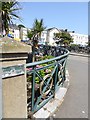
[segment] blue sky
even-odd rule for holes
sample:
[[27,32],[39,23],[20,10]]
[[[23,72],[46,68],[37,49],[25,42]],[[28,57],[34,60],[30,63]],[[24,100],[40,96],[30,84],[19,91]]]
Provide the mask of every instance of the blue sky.
[[[36,18],[40,20],[42,17],[44,21],[44,25],[48,28],[52,27],[56,27],[62,29],[67,29],[73,31],[75,31],[77,33],[88,34],[88,2],[20,2],[21,6],[23,9],[21,10],[19,15],[21,16],[23,20],[22,24],[23,24],[27,27],[31,28],[33,25],[33,23],[35,19]],[[16,23],[21,23],[17,21]]]

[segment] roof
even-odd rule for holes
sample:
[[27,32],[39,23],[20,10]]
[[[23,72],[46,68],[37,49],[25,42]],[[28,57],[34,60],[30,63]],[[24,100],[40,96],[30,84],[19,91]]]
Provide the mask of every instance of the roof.
[[9,24],[9,27],[13,29],[18,29],[19,31],[19,27],[15,24]]
[[53,29],[54,29],[54,27],[52,28],[48,28],[47,30],[49,31]]
[[54,27],[47,29],[49,31],[55,29],[60,30],[58,28]]
[[53,27],[46,30],[48,31],[52,31],[50,30],[57,29],[59,31],[63,31],[61,32],[65,31],[63,29],[59,29],[55,27]]

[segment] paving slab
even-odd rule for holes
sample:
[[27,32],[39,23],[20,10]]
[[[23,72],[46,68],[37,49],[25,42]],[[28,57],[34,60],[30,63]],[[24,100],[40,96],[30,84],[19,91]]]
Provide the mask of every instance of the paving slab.
[[42,108],[33,115],[34,118],[48,118],[50,116],[50,112],[46,110],[42,107]]
[[60,101],[58,99],[54,99],[52,100],[44,106],[45,110],[46,108],[48,112],[49,111],[51,113],[53,113],[57,108],[60,104]]
[[59,88],[59,90],[57,91],[54,99],[52,99],[45,105],[32,116],[35,118],[47,118],[51,116],[61,104],[65,95],[67,91],[67,89],[65,88]]
[[55,99],[62,100],[65,95],[67,91],[67,88],[62,87],[60,88],[59,89],[56,93],[55,95]]

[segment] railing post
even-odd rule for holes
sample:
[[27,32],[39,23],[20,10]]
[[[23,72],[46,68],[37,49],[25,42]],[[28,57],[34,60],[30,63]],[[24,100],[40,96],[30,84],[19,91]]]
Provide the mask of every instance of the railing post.
[[58,61],[56,64],[57,67],[56,68],[55,74],[54,87],[54,98],[55,96],[56,87],[58,75]]
[[66,67],[67,57],[64,64],[64,82],[66,79]]
[[63,78],[64,76],[63,83],[66,79],[66,71],[65,67],[67,66],[64,66],[64,71],[63,69],[64,74]]
[[[51,98],[55,98],[55,94],[59,87],[59,88],[62,82],[62,86],[65,80],[66,74],[65,73],[67,72],[65,71],[66,70],[65,67],[66,67],[66,60],[67,60],[67,56],[69,54],[68,51],[66,49],[67,53],[65,55],[62,55],[55,58],[49,59],[48,60],[42,60],[42,61],[34,62],[34,63],[29,63],[29,64],[27,64],[27,67],[29,67],[33,69],[30,71],[29,72],[32,73],[32,96],[31,96],[31,104],[30,105],[31,105],[31,114],[35,113],[36,111],[39,110],[42,106],[45,105]],[[54,69],[53,70],[51,70],[51,74],[49,73],[50,74],[50,78],[46,79],[46,81],[44,81],[43,76],[42,74],[39,73],[40,70],[46,70],[46,69],[50,69],[51,66],[53,68],[54,67]],[[35,86],[36,83],[35,83],[35,77],[38,77],[38,79],[40,80],[41,85],[42,85],[41,90],[40,90],[40,85],[38,89],[35,89],[37,87]],[[50,65],[43,66],[41,68],[37,68],[36,65],[42,65],[42,64],[50,64]],[[40,91],[37,91],[37,92],[40,92],[40,93],[37,95],[36,90],[40,90]],[[53,64],[49,63],[49,62],[51,62],[52,60]],[[59,64],[61,65],[59,69]],[[50,83],[53,81],[53,84]],[[50,81],[51,79],[52,78],[52,81]],[[47,92],[49,90],[49,93]],[[47,92],[48,94],[45,94]],[[44,83],[42,84],[42,82]],[[42,91],[41,93],[40,91]],[[47,74],[44,74],[47,75]],[[60,76],[59,76],[60,73]],[[55,65],[53,66],[53,65]],[[60,71],[60,70],[62,70]],[[59,72],[59,73],[58,73]],[[63,72],[63,73],[62,72]],[[53,78],[52,77],[53,77]],[[45,86],[44,86],[45,85]],[[50,86],[51,85],[51,86]],[[50,86],[50,87],[49,87]],[[49,93],[50,93],[50,94]]]
[[33,66],[34,73],[33,71],[32,76],[32,95],[31,100],[32,98],[31,106],[31,110],[33,113],[34,109],[34,103],[35,91],[35,66]]

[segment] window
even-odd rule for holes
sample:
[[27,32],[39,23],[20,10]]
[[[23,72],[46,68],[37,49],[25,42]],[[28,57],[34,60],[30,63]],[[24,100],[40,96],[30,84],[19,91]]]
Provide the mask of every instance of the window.
[[42,33],[42,37],[44,37],[44,33]]
[[14,38],[16,38],[16,35],[14,33]]
[[77,34],[76,37],[77,38],[78,38]]

